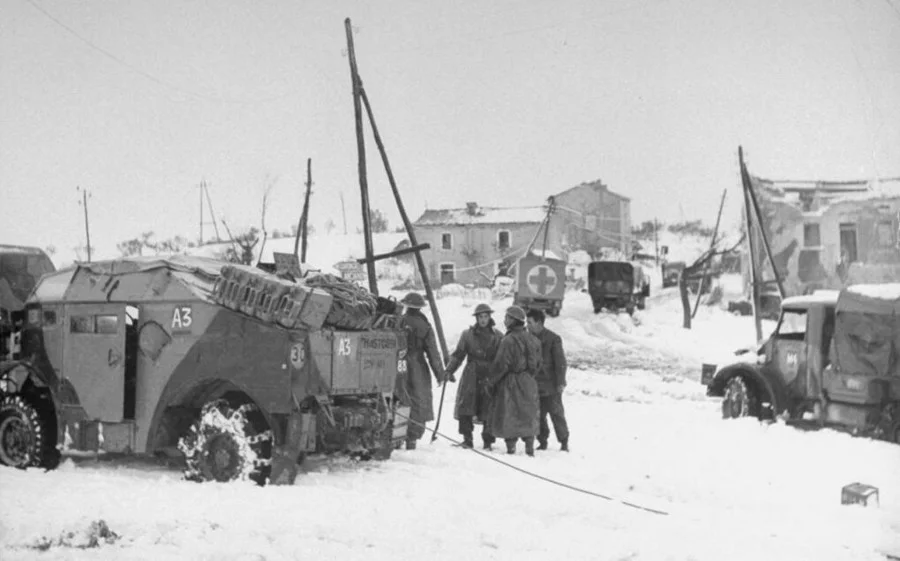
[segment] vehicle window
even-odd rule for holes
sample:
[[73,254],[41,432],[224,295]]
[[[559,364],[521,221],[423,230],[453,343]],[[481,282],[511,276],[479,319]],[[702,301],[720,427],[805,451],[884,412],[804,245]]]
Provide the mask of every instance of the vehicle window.
[[101,334],[116,334],[118,331],[118,315],[97,315],[95,323],[96,327],[96,333]]
[[43,320],[42,322],[44,327],[51,327],[56,325],[57,321],[57,314],[55,310],[43,310]]
[[94,316],[86,315],[70,316],[70,331],[73,333],[94,333]]
[[778,338],[801,339],[805,338],[807,313],[804,311],[785,311],[782,315],[777,332]]

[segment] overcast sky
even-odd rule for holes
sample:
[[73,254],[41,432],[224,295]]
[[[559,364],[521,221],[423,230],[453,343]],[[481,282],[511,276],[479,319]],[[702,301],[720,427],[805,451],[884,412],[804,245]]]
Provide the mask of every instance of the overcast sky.
[[[847,179],[900,176],[900,0],[520,0],[433,2],[414,1],[180,0],[2,0],[0,22],[0,242],[68,248],[85,243],[77,185],[89,189],[92,245],[112,258],[115,243],[152,229],[161,237],[199,235],[199,182],[208,181],[215,211],[236,231],[259,225],[262,193],[268,178],[275,181],[266,225],[286,230],[298,219],[308,156],[313,170],[312,224],[321,230],[329,217],[342,229],[340,195],[343,191],[351,231],[360,224],[357,160],[344,17],[352,18],[359,67],[400,188],[413,220],[426,208],[461,207],[467,200],[486,205],[540,205],[548,195],[596,178],[632,200],[632,221],[700,219],[713,224],[721,190],[729,189],[728,221],[739,218],[738,144],[743,144],[751,173],[774,179]],[[367,138],[372,207],[387,210],[393,227],[399,223],[372,136]]]

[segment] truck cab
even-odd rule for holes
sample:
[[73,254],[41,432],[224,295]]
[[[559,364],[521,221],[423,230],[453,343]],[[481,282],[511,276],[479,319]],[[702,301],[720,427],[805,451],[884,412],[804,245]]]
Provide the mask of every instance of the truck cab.
[[847,288],[841,291],[818,291],[811,295],[786,298],[782,303],[777,325],[770,336],[758,349],[755,357],[743,352],[740,360],[717,370],[712,364],[704,370],[701,380],[707,387],[707,395],[721,397],[723,418],[750,416],[770,419],[776,416],[795,423],[811,422],[820,426],[831,426],[900,442],[900,354],[900,325],[896,313],[900,308],[900,285],[861,285]]

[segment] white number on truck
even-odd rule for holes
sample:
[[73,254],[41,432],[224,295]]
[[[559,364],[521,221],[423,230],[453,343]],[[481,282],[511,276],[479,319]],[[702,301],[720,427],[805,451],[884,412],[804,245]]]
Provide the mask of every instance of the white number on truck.
[[338,342],[338,347],[337,354],[340,356],[351,356],[351,343],[350,338],[341,338]]

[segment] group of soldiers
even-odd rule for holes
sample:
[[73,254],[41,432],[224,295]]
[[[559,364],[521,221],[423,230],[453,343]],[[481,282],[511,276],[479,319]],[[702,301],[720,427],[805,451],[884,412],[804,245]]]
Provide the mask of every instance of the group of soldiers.
[[465,330],[445,366],[441,360],[433,328],[421,310],[425,305],[425,298],[412,291],[399,302],[407,308],[404,315],[408,329],[407,374],[398,381],[398,394],[411,408],[406,444],[408,450],[415,449],[416,443],[425,433],[425,423],[434,419],[431,373],[439,384],[456,381],[454,374],[462,364],[467,362],[459,382],[454,413],[463,439],[462,447],[473,448],[475,425],[481,423],[483,448],[490,451],[497,438],[504,439],[508,454],[515,454],[518,439],[524,440],[526,454],[533,457],[537,438],[538,450],[547,450],[550,431],[547,417],[549,416],[562,451],[568,451],[569,434],[561,396],[566,385],[566,363],[561,337],[544,326],[545,316],[541,310],[525,310],[518,306],[508,307],[504,318],[505,334],[496,329],[491,306],[480,303],[474,310],[475,324]]

